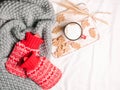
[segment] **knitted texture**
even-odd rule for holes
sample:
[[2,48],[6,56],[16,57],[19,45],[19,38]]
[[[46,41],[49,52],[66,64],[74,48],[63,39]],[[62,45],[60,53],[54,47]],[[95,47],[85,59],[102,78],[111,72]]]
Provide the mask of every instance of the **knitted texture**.
[[21,66],[21,67],[25,69],[28,77],[44,89],[49,89],[51,88],[58,82],[62,75],[61,71],[48,60],[46,60],[48,59],[44,57],[40,57],[36,56],[36,54],[34,51],[31,56],[26,60],[25,61]]
[[23,57],[27,56],[28,55],[33,51],[36,51],[34,52],[39,53],[38,47],[43,43],[43,40],[42,39],[37,37],[31,33],[29,32],[26,33],[26,38],[23,40],[22,40],[16,44],[6,63],[6,69],[12,74],[14,74],[21,77],[25,78],[26,76],[24,71],[21,67],[20,69],[20,65],[23,61]]
[[31,80],[30,79],[26,79],[16,76],[12,74],[8,74],[10,73],[6,70],[4,63],[6,62],[7,58],[3,58],[5,59],[0,59],[0,90],[41,90],[41,88]]
[[48,58],[49,58],[51,51],[51,26],[53,25],[54,21],[54,11],[52,6],[51,3],[48,2],[48,0],[3,0],[5,1],[0,1],[0,90],[40,90],[40,87],[31,80],[22,78],[9,73],[6,69],[5,67],[5,63],[8,59],[8,57],[10,54],[10,53],[14,47],[14,44],[20,40],[23,40],[25,37],[25,33],[29,31],[35,34],[38,33],[44,40],[44,42],[39,49],[41,53],[41,56],[45,56]]
[[18,42],[16,41],[24,39],[25,35],[25,34],[27,31],[31,31],[33,33],[37,33],[46,41],[41,45],[40,49],[41,53],[41,56],[47,56],[45,57],[49,58],[51,51],[51,26],[53,25],[54,21],[54,12],[52,7],[50,3],[46,0],[5,0],[5,1],[0,3],[0,51],[2,51],[0,55],[0,57],[3,57],[8,56],[15,42]]

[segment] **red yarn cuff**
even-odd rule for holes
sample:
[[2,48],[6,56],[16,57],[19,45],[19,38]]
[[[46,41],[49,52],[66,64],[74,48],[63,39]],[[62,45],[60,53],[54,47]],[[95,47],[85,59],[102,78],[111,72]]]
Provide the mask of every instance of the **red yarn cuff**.
[[25,38],[26,39],[19,41],[22,43],[26,46],[33,49],[37,49],[39,46],[39,45],[43,43],[43,39],[35,36],[35,35],[30,32],[27,32]]
[[34,51],[30,57],[28,57],[28,59],[20,66],[23,68],[27,71],[32,70],[36,67],[40,60],[40,58],[36,56],[36,53]]

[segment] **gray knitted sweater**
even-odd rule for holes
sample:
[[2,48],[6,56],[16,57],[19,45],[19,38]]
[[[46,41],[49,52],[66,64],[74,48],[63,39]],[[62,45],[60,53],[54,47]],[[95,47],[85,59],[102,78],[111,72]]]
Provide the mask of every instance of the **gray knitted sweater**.
[[21,78],[14,75],[8,73],[5,68],[5,63],[16,42],[17,42],[20,40],[24,39],[25,35],[26,32],[29,31],[33,33],[38,33],[43,38],[45,42],[41,45],[40,50],[41,56],[45,56],[48,58],[49,58],[51,51],[51,26],[53,25],[54,21],[54,11],[52,5],[46,0],[3,0],[5,1],[0,1],[0,90],[40,90],[40,87],[38,86],[32,81],[28,79]]

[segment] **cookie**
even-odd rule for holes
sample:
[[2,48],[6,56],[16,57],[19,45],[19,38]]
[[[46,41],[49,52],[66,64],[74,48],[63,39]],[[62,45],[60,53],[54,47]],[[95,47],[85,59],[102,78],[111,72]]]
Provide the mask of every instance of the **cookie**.
[[52,33],[56,34],[62,30],[63,30],[63,27],[61,26],[56,26],[55,28],[54,26]]
[[90,36],[93,38],[97,37],[96,36],[95,28],[90,28],[89,31]]
[[72,48],[77,49],[77,50],[81,48],[79,47],[81,47],[79,43],[75,42],[72,42],[71,44]]

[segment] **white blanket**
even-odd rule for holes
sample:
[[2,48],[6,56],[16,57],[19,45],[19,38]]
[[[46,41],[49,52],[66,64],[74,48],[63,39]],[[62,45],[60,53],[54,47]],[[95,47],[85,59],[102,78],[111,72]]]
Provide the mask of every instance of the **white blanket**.
[[[120,45],[120,17],[120,11],[119,13],[120,7],[120,0],[69,0],[77,4],[78,3],[86,3],[90,12],[101,11],[106,12],[111,12],[111,14],[109,15],[101,15],[100,17],[105,20],[109,23],[109,25],[105,25],[99,22],[97,22],[97,27],[100,34],[100,40],[95,43],[81,49],[77,51],[60,58],[57,59],[53,57],[51,57],[51,62],[55,65],[60,68],[63,74],[61,79],[60,80],[51,90],[120,90]],[[64,9],[59,6],[58,6],[51,1],[53,0],[49,0],[52,2],[56,13],[62,10]],[[65,1],[63,0],[58,0],[61,1]],[[56,0],[54,1],[59,1],[57,0]]]

